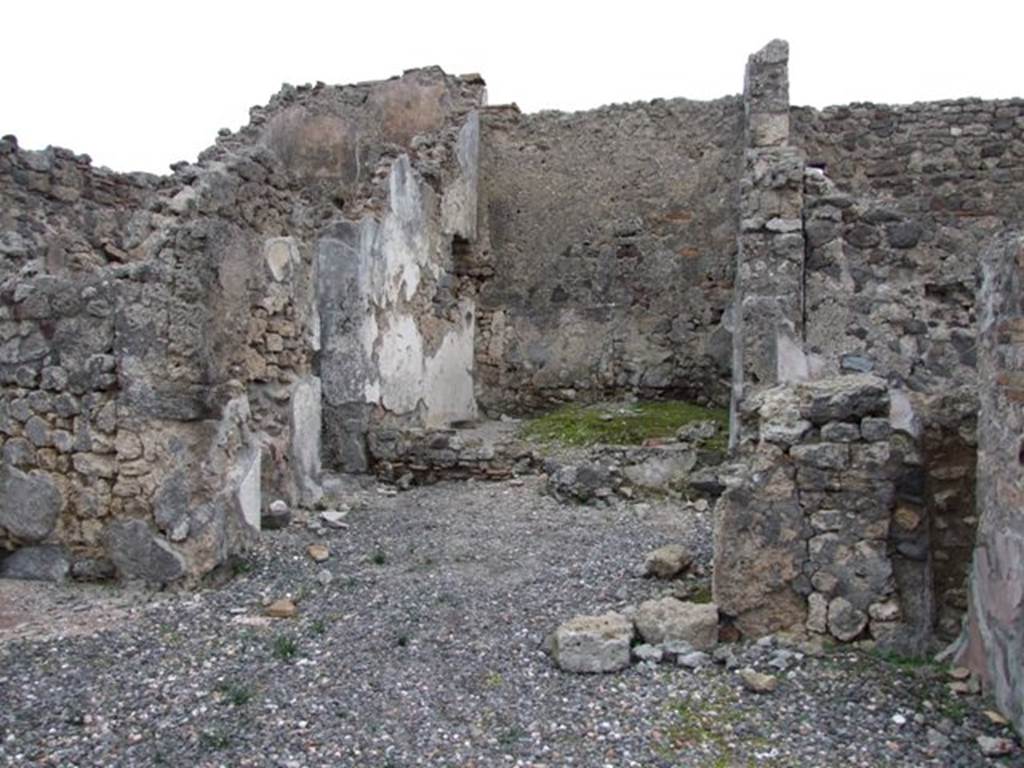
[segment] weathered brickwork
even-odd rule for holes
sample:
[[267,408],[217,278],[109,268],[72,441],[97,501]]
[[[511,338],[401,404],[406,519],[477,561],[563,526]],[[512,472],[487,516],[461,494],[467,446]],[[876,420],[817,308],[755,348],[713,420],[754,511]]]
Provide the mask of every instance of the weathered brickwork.
[[[196,164],[179,163],[168,178],[114,175],[62,150],[23,152],[8,138],[0,155],[3,265],[3,443],[6,493],[0,519],[6,547],[57,544],[72,575],[110,575],[166,582],[203,574],[223,563],[258,530],[262,505],[276,497],[307,504],[318,499],[324,387],[317,373],[328,371],[326,407],[348,376],[361,381],[355,401],[367,425],[344,440],[359,444],[372,420],[399,419],[414,425],[448,419],[453,412],[416,388],[437,375],[447,384],[462,378],[466,405],[454,414],[472,416],[472,304],[445,275],[453,238],[475,236],[475,116],[482,84],[426,69],[387,83],[335,88],[285,88],[237,134],[224,133]],[[355,309],[317,280],[355,272],[359,290],[375,283],[368,307],[378,314],[379,339],[346,325]],[[339,230],[355,240],[355,252],[394,263],[382,275],[370,260],[331,258]],[[374,356],[374,369],[359,370],[349,353],[355,343]],[[24,527],[22,505],[32,496],[40,523]],[[408,347],[416,332],[423,341],[422,370]],[[461,352],[448,352],[453,327],[461,340]],[[384,358],[394,337],[397,368]]]
[[668,100],[603,108],[592,112],[521,114],[513,107],[490,107],[483,112],[481,239],[467,260],[467,270],[483,278],[477,344],[477,395],[481,406],[496,413],[528,411],[570,399],[591,400],[632,392],[647,396],[676,396],[723,405],[728,399],[732,322],[724,315],[732,297],[735,268],[737,183],[741,166],[742,102],[734,97],[712,102]]
[[[895,500],[895,477],[888,418],[889,400],[884,380],[869,376],[830,378],[806,385],[778,385],[745,397],[740,414],[738,455],[751,470],[727,490],[716,510],[714,586],[716,603],[743,633],[754,636],[806,626],[811,632],[826,633],[847,642],[868,631],[869,611],[880,612],[885,603],[896,596],[888,543]],[[899,615],[886,607],[887,621]]]

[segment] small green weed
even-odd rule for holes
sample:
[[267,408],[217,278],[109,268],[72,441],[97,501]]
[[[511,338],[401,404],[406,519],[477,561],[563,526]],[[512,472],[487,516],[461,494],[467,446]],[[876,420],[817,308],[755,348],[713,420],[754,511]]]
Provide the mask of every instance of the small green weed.
[[491,688],[499,688],[503,685],[504,681],[503,677],[500,673],[492,672],[487,675],[484,681],[486,687]]
[[872,656],[888,665],[895,667],[902,671],[911,672],[915,672],[919,670],[935,668],[935,664],[929,657],[915,657],[902,655],[894,652],[876,649],[870,652]]
[[252,700],[254,693],[252,689],[247,685],[243,683],[231,682],[227,682],[218,686],[218,690],[223,694],[225,702],[237,707],[243,706]]
[[273,655],[280,660],[284,661],[288,661],[295,657],[298,651],[298,645],[294,639],[285,635],[280,635],[274,638],[273,645]]
[[687,600],[692,603],[705,604],[711,603],[713,599],[712,591],[710,585],[706,584],[702,584],[698,586],[688,595]]
[[502,731],[497,739],[502,746],[512,746],[526,736],[526,731],[518,725],[512,725]]
[[211,750],[220,750],[225,749],[231,745],[231,736],[227,731],[217,728],[209,730],[202,731],[199,737],[200,745],[205,748]]
[[385,565],[387,562],[387,556],[383,549],[378,548],[371,556],[371,562],[376,565],[381,566]]

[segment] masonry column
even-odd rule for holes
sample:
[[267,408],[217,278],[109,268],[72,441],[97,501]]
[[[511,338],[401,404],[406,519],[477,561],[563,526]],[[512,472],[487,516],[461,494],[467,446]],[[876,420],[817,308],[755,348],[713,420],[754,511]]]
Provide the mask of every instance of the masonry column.
[[734,337],[733,397],[734,410],[748,388],[804,379],[808,373],[802,349],[804,241],[802,222],[804,153],[789,145],[788,43],[775,39],[747,60],[744,93],[746,127],[744,169],[740,184],[740,214],[736,292],[736,327]]
[[978,294],[978,373],[980,410],[978,420],[977,511],[980,516],[970,579],[968,616],[956,661],[978,674],[1002,711],[1011,718],[1019,733],[1024,733],[1024,235],[1010,234],[998,238],[981,254],[982,281]]

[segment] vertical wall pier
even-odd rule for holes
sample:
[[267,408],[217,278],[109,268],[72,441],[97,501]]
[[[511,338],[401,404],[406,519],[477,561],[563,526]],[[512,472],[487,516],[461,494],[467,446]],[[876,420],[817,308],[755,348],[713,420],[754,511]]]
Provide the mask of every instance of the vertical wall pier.
[[978,373],[980,409],[978,423],[977,507],[980,518],[970,578],[969,611],[958,659],[980,676],[1003,712],[1012,717],[1018,732],[1024,732],[1024,436],[1024,236],[1013,234],[997,239],[982,256],[982,282],[978,297]]
[[[745,127],[744,171],[740,181],[736,295],[736,331],[734,337],[733,412],[747,388],[805,379],[808,371],[802,349],[804,238],[802,225],[804,152],[789,145],[788,43],[776,39],[748,59],[744,91]],[[736,427],[733,417],[733,440]]]

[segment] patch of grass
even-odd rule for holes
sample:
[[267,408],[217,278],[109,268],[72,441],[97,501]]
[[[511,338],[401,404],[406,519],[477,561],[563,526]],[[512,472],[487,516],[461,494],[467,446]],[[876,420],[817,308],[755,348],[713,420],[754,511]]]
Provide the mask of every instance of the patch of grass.
[[968,708],[966,703],[952,694],[948,694],[943,701],[938,702],[937,709],[943,716],[947,717],[956,722],[964,720],[968,713]]
[[707,698],[700,699],[692,698],[670,701],[667,711],[669,720],[664,728],[660,728],[661,738],[653,744],[654,748],[666,761],[675,762],[681,754],[699,760],[696,764],[716,767],[751,766],[779,766],[774,758],[754,755],[770,746],[764,738],[747,736],[737,739],[736,728],[744,718],[736,693],[726,685],[715,686]]
[[232,574],[236,577],[252,572],[254,568],[253,562],[242,558],[236,557],[231,560],[231,568]]
[[385,565],[387,562],[387,556],[386,552],[382,549],[378,548],[371,556],[371,562],[376,565],[381,566]]
[[231,735],[226,731],[219,728],[207,730],[201,732],[199,738],[200,745],[205,748],[211,750],[220,750],[225,749],[231,745]]
[[868,653],[872,656],[888,665],[906,672],[917,672],[918,670],[933,669],[937,666],[929,657],[918,657],[906,656],[890,651],[876,649]]
[[254,692],[251,687],[243,683],[233,682],[227,682],[218,686],[218,690],[223,694],[225,702],[237,707],[243,706],[249,703],[254,696]]
[[504,681],[503,677],[500,673],[492,672],[487,675],[484,681],[486,687],[491,688],[499,688],[503,685]]
[[517,725],[512,725],[505,729],[499,734],[498,739],[499,744],[506,747],[512,746],[526,736],[526,731],[521,727]]
[[298,646],[296,641],[291,637],[284,635],[279,635],[273,639],[272,647],[273,655],[280,660],[285,661],[289,661],[295,657],[298,651]]
[[327,630],[326,622],[322,619],[315,619],[310,626],[310,632],[314,635],[321,636],[325,634]]
[[711,587],[707,584],[701,584],[690,593],[687,599],[689,602],[701,604],[708,604],[712,602],[713,598]]
[[598,404],[586,406],[570,404],[525,422],[521,430],[522,436],[535,441],[581,447],[597,444],[638,445],[649,439],[673,437],[680,427],[697,421],[712,420],[719,426],[719,433],[709,441],[708,447],[724,449],[727,441],[728,415],[724,409],[712,409],[681,401],[648,401],[632,404]]

